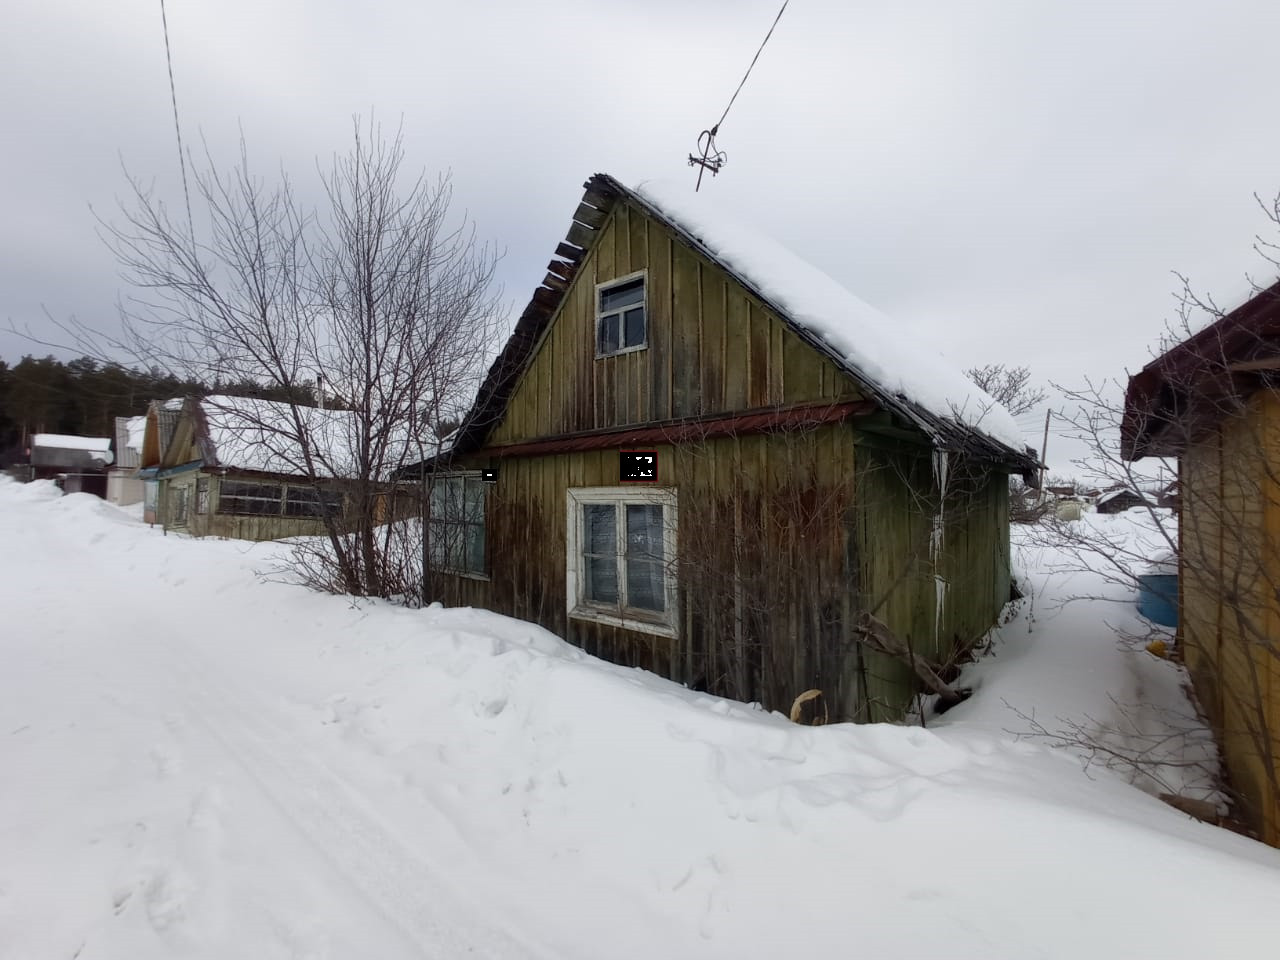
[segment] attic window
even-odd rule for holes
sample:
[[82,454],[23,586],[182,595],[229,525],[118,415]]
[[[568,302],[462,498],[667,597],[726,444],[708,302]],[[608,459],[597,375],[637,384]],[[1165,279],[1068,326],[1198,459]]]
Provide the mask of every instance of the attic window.
[[597,357],[609,356],[641,349],[647,346],[645,275],[641,272],[597,287],[596,331],[597,335]]

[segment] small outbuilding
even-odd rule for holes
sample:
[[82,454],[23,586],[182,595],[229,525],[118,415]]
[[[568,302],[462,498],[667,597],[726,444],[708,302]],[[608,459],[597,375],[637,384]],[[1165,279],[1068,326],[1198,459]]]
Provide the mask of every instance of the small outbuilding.
[[1105,491],[1099,495],[1095,501],[1095,508],[1098,513],[1107,514],[1117,514],[1137,506],[1155,506],[1155,503],[1138,491],[1125,487],[1121,487]]
[[86,437],[70,435],[39,433],[31,436],[30,451],[31,479],[54,479],[65,493],[82,492],[105,498],[107,490],[107,469],[113,460],[110,438]]

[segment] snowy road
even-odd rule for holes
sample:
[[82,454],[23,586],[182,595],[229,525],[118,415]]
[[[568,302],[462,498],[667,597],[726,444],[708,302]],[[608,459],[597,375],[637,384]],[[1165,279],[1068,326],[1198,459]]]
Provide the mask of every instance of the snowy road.
[[[279,547],[165,537],[92,497],[0,483],[0,960],[159,960],[163,958],[538,958],[747,960],[792,955],[914,957],[997,960],[1268,955],[1280,937],[1280,852],[1193,821],[1101,770],[1087,776],[1073,757],[1005,736],[998,702],[1022,697],[1068,710],[1069,690],[1040,691],[1045,681],[1096,684],[1105,642],[1083,664],[1063,641],[1092,630],[1087,615],[1061,616],[1061,636],[1022,634],[982,669],[970,714],[927,729],[887,726],[810,728],[597,661],[533,626],[473,610],[411,610],[314,594],[271,575]],[[1192,898],[1202,906],[1195,916],[1168,907]]]
[[[45,627],[7,635],[0,681],[0,735],[4,735],[4,824],[29,828],[3,831],[0,929],[19,933],[0,938],[0,957],[235,957],[249,941],[265,956],[320,958],[329,956],[526,958],[547,956],[504,928],[503,919],[451,879],[451,868],[473,856],[456,830],[428,804],[417,803],[410,835],[379,814],[386,798],[370,794],[334,749],[322,755],[276,696],[262,689],[261,664],[217,662],[217,637],[235,618],[189,604],[184,571],[163,572],[143,590],[130,557],[102,566],[74,525],[16,529],[9,523],[3,537],[6,553],[57,559],[7,566],[5,590],[26,609],[43,611]],[[44,887],[40,918],[22,917],[13,896],[37,876]],[[60,827],[55,833],[41,827],[52,818]],[[111,881],[95,890],[94,875]]]

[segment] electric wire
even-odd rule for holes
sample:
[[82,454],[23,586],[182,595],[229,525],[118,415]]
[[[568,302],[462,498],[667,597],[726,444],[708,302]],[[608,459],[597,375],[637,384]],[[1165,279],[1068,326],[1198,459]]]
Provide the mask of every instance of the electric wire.
[[727,162],[727,155],[716,147],[715,140],[719,127],[724,121],[750,75],[788,5],[790,0],[784,0],[774,20],[752,59],[742,79],[733,93],[720,118],[710,129],[702,131],[698,139],[699,156],[689,154],[688,161],[690,166],[698,166],[699,170],[695,193],[700,187],[703,175],[709,169],[714,177]]
[[165,4],[165,0],[160,0],[160,4],[167,65],[175,130],[189,231],[194,247],[194,226],[192,216],[184,150],[180,126],[176,93]]

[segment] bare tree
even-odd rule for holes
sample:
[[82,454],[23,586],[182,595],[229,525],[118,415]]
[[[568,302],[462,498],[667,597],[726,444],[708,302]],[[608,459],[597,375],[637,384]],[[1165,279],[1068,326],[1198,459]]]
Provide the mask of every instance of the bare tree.
[[969,379],[1003,406],[1015,417],[1030,411],[1044,401],[1047,395],[1044,390],[1031,385],[1029,368],[1022,366],[1011,367],[1003,363],[992,363],[979,367],[968,368],[965,373]]
[[304,205],[285,174],[271,187],[251,172],[243,142],[238,166],[225,174],[210,161],[194,182],[207,227],[174,222],[165,206],[135,178],[121,222],[102,224],[104,236],[138,292],[122,309],[124,336],[111,340],[79,327],[76,337],[188,379],[253,382],[294,392],[323,378],[323,393],[340,398],[344,411],[318,411],[295,403],[237,409],[317,487],[340,483],[348,507],[325,515],[327,548],[310,558],[316,582],[356,595],[400,595],[421,580],[406,567],[409,545],[392,542],[404,532],[385,522],[404,513],[405,491],[391,482],[406,465],[422,461],[436,450],[435,425],[464,407],[486,367],[501,327],[493,276],[497,257],[491,247],[477,242],[473,225],[450,214],[452,195],[449,176],[402,178],[404,148],[401,133],[386,140],[377,124],[354,120],[352,148],[319,172],[326,204],[320,213]]

